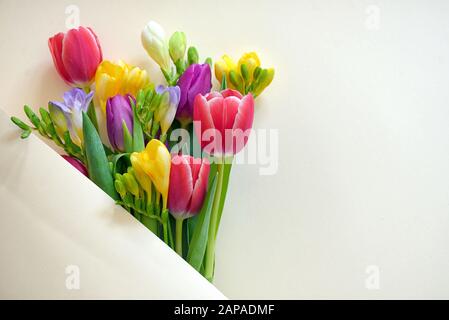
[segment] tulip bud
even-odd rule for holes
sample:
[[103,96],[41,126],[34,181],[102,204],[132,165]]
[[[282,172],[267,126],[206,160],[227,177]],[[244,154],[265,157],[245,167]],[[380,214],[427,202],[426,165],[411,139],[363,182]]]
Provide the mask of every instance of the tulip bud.
[[210,165],[207,158],[201,159],[194,159],[193,157],[185,155],[174,155],[171,162],[170,181],[168,204],[171,214],[177,219],[184,219],[192,216],[196,214],[201,210],[207,190],[208,178],[210,169]]
[[189,47],[188,52],[188,65],[197,64],[199,60],[199,55],[197,49],[194,47]]
[[92,81],[95,75],[96,70],[102,59],[102,51],[96,35],[90,28],[81,27],[69,30],[66,34],[59,33],[49,39],[48,44],[56,70],[66,83],[72,86],[84,87],[89,85]]
[[165,33],[162,27],[157,23],[151,20],[144,28],[141,35],[141,40],[144,47],[147,52],[150,56],[164,71],[169,72],[170,70],[170,56],[168,46],[165,37]]
[[180,99],[176,114],[176,118],[184,125],[191,122],[193,114],[193,105],[194,99],[197,94],[205,94],[210,92],[212,86],[211,81],[211,72],[208,64],[191,64],[179,79],[177,84],[181,91]]
[[107,100],[106,111],[106,117],[108,137],[112,147],[117,151],[121,152],[125,151],[125,135],[124,128],[125,126],[129,133],[133,132],[133,113],[130,101],[131,96],[117,95]]
[[254,117],[254,100],[252,94],[243,96],[236,90],[227,89],[221,92],[214,92],[207,95],[197,95],[194,102],[194,127],[195,133],[201,148],[206,153],[218,157],[224,156],[225,157],[234,155],[241,151],[246,144],[248,140]]
[[179,60],[184,58],[185,53],[186,49],[186,37],[184,32],[182,32],[176,31],[171,37],[169,41],[169,52],[173,62],[175,63]]

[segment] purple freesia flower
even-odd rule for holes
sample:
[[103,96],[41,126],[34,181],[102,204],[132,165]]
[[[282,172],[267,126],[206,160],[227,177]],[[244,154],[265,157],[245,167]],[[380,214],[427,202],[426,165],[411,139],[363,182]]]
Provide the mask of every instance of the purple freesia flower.
[[204,95],[210,92],[212,86],[211,79],[211,72],[209,64],[205,63],[206,64],[193,64],[189,66],[179,79],[177,84],[180,88],[181,92],[181,96],[176,115],[176,118],[184,125],[192,121],[194,100],[197,95],[200,94]]
[[119,94],[115,96],[108,99],[106,105],[106,113],[107,127],[108,137],[110,142],[113,149],[117,151],[123,152],[125,151],[124,142],[123,126],[124,124],[132,136],[133,130],[133,113],[130,100],[135,98],[128,94],[124,96]]
[[49,101],[49,109],[50,115],[58,133],[62,137],[65,131],[69,130],[72,141],[80,146],[83,140],[82,112],[87,112],[94,93],[93,91],[88,94],[79,88],[74,88],[64,93],[63,98],[64,102],[54,101]]
[[155,112],[155,120],[160,123],[161,131],[163,135],[167,133],[168,130],[172,124],[175,117],[180,99],[181,92],[179,86],[169,86],[159,85],[156,89],[156,93],[163,96],[159,108]]

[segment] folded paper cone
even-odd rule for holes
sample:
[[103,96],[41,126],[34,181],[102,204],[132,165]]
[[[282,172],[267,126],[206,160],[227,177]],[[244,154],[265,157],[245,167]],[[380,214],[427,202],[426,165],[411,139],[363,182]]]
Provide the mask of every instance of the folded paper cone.
[[0,214],[0,233],[2,237],[0,244],[0,298],[79,299],[224,299],[224,295],[192,268],[171,249],[123,209],[115,204],[110,197],[63,159],[53,150],[34,135],[26,140],[18,139],[20,132],[0,109],[0,202],[2,206]]

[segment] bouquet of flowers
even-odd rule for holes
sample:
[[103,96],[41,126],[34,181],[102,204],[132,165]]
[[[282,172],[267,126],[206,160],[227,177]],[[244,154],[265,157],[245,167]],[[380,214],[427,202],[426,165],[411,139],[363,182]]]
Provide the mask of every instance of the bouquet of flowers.
[[[209,281],[213,281],[215,262],[215,244],[226,197],[233,158],[246,145],[254,117],[254,101],[272,81],[275,70],[262,68],[257,53],[245,53],[236,64],[227,54],[213,65],[210,57],[200,61],[198,50],[193,46],[187,47],[185,33],[177,31],[167,40],[163,27],[151,20],[141,33],[141,41],[147,53],[160,68],[167,83],[156,85],[151,82],[147,71],[124,62],[104,60],[99,40],[92,29],[84,27],[74,28],[65,33],[59,33],[49,39],[48,44],[55,67],[62,79],[72,88],[63,94],[62,101],[50,101],[47,108],[40,108],[37,114],[28,106],[23,107],[31,126],[16,117],[10,118],[22,131],[21,138],[27,138],[33,130],[52,141],[66,152],[62,157],[86,176],[188,262]],[[214,71],[220,90],[212,90],[212,67]]]

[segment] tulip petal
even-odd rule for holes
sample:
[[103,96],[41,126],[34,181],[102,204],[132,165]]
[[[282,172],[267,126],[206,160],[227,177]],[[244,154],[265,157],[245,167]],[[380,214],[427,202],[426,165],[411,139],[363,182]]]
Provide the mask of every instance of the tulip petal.
[[67,71],[74,83],[78,85],[84,85],[89,82],[94,78],[97,67],[101,61],[102,57],[101,49],[99,49],[97,38],[91,30],[80,26],[78,29],[73,29],[69,30],[63,40],[62,55],[62,60]]
[[170,183],[168,199],[168,207],[171,213],[176,216],[180,216],[180,217],[188,211],[188,205],[189,205],[193,190],[193,184],[191,168],[189,164],[189,157],[185,156],[181,156],[175,155],[172,159],[170,174]]
[[214,130],[214,123],[210,111],[209,105],[205,97],[199,94],[195,99],[194,106],[194,127],[197,138],[202,149],[203,149],[209,144],[209,140],[206,140],[203,134],[206,130]]
[[201,164],[193,162],[192,167],[192,171],[193,181],[195,182],[189,207],[188,211],[192,214],[196,214],[201,210],[206,194],[210,169],[210,165],[208,159],[204,158]]
[[65,36],[64,33],[59,33],[52,37],[48,39],[48,44],[52,57],[56,70],[66,83],[70,85],[72,84],[72,79],[66,69],[64,65],[62,57],[63,45],[63,41]]
[[[242,99],[239,106],[237,115],[235,116],[235,120],[233,128],[234,132],[233,134],[234,138],[233,149],[233,153],[235,154],[242,150],[246,144],[248,140],[248,136],[249,132],[245,132],[252,128],[253,121],[254,117],[254,100],[252,94],[248,94]],[[244,137],[240,137],[241,133]]]

